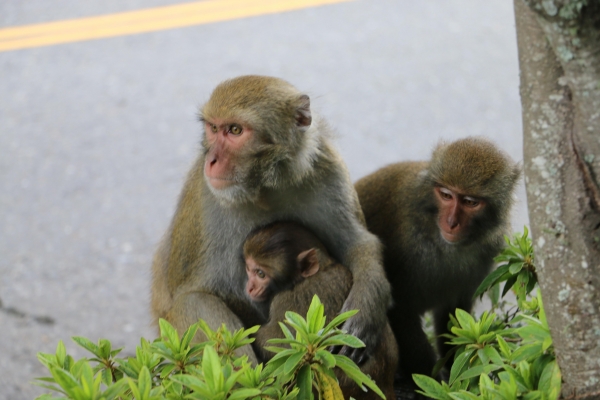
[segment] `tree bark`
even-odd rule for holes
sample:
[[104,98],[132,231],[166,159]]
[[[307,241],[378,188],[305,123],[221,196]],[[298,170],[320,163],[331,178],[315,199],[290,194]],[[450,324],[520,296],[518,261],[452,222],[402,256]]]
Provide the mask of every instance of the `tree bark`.
[[524,145],[524,167],[530,223],[538,269],[538,277],[558,361],[563,377],[562,395],[567,398],[592,398],[600,395],[600,192],[598,184],[600,169],[600,0],[514,0],[521,76],[521,96],[523,115]]

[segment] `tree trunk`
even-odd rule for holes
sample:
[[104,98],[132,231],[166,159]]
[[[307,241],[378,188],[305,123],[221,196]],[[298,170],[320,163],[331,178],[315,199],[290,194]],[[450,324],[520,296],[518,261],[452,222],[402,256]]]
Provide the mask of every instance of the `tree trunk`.
[[598,185],[600,169],[600,0],[514,0],[521,76],[521,97],[523,113],[524,145],[524,167],[530,223],[538,269],[538,277],[557,357],[563,376],[563,396],[567,398],[592,398],[600,395],[600,192]]

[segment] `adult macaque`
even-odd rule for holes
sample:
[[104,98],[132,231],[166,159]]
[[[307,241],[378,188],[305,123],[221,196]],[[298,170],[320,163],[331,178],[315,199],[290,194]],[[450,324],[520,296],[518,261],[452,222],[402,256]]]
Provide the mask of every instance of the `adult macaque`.
[[[288,222],[275,222],[252,232],[244,243],[243,251],[248,279],[246,286],[246,293],[253,302],[261,302],[269,306],[269,321],[256,332],[255,350],[261,361],[269,360],[274,354],[264,349],[268,339],[284,337],[278,322],[285,320],[285,311],[293,311],[301,315],[306,315],[313,295],[317,294],[323,304],[327,320],[330,321],[339,313],[352,286],[352,275],[349,270],[333,260],[317,237],[299,224]],[[395,399],[393,384],[398,358],[398,349],[390,326],[386,322],[382,336],[370,359],[361,366],[361,370],[375,381],[388,399]],[[337,373],[345,398],[379,399],[378,395],[371,391],[365,393],[350,379],[344,373]]]
[[[273,77],[243,76],[220,83],[199,113],[204,127],[202,150],[185,183],[174,218],[155,256],[152,281],[152,310],[154,319],[165,318],[181,332],[202,317],[213,329],[224,323],[232,330],[264,322],[264,313],[245,296],[246,273],[243,261],[239,255],[244,239],[255,228],[276,220],[297,220],[314,232],[353,275],[354,283],[342,309],[360,309],[359,313],[346,322],[344,328],[367,343],[366,352],[343,347],[340,351],[359,362],[377,346],[391,300],[390,288],[381,264],[381,249],[379,240],[367,231],[355,191],[344,164],[330,143],[330,132],[325,121],[311,112],[309,97],[284,81]],[[254,362],[256,357],[249,345],[241,350]]]
[[[421,327],[420,317],[425,311],[433,310],[435,333],[439,335],[446,332],[450,314],[457,308],[471,311],[473,293],[493,266],[493,259],[504,246],[503,236],[509,230],[509,215],[515,185],[520,175],[520,168],[490,142],[479,138],[468,138],[448,144],[440,144],[434,151],[430,162],[404,162],[385,167],[359,180],[356,187],[369,230],[380,238],[384,246],[384,267],[391,284],[394,304],[388,315],[398,343],[401,375],[410,377],[413,373],[431,375],[437,357]],[[448,350],[444,337],[437,340],[439,355],[444,356]]]

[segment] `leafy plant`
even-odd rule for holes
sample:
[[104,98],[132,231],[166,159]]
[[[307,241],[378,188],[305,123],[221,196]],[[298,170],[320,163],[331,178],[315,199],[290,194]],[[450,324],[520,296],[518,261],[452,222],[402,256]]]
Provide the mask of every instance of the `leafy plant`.
[[484,279],[475,292],[474,297],[481,297],[485,291],[489,291],[493,307],[498,304],[500,296],[500,283],[505,282],[502,291],[502,298],[511,288],[516,296],[518,303],[520,309],[530,309],[534,305],[527,302],[527,297],[535,287],[537,283],[537,276],[534,261],[533,247],[530,238],[528,238],[528,230],[525,225],[523,234],[515,234],[512,240],[506,236],[504,238],[508,246],[493,260],[499,263],[498,268],[493,271]]
[[[270,339],[269,343],[286,345],[290,348],[276,347],[272,346],[265,348],[277,354],[268,362],[268,367],[274,368],[273,376],[282,376],[285,381],[294,374],[296,379],[289,379],[296,384],[299,389],[299,398],[312,398],[312,386],[315,385],[319,390],[319,394],[325,398],[343,398],[332,369],[338,367],[359,385],[365,391],[364,384],[384,399],[385,397],[372,379],[361,372],[351,359],[343,355],[331,354],[327,349],[332,346],[343,345],[355,348],[364,347],[364,343],[355,337],[342,332],[336,327],[356,313],[356,309],[339,315],[325,326],[324,307],[315,295],[308,311],[306,320],[296,313],[286,312],[286,324],[280,323],[281,328],[285,335],[285,339]],[[295,337],[286,325],[288,325],[296,331]]]
[[[258,326],[231,332],[223,325],[214,331],[202,320],[192,326],[180,337],[175,329],[165,320],[159,320],[161,337],[151,343],[143,338],[136,350],[136,356],[125,359],[116,358],[122,349],[113,350],[109,341],[102,338],[97,345],[82,337],[72,338],[77,344],[92,353],[92,357],[76,360],[67,354],[63,341],[59,342],[55,354],[38,353],[38,358],[50,371],[51,377],[39,378],[36,384],[56,393],[39,396],[38,400],[72,399],[77,400],[110,400],[114,399],[161,400],[205,399],[210,400],[271,399],[313,399],[316,392],[320,399],[333,400],[344,398],[332,368],[339,368],[362,387],[366,386],[384,398],[378,387],[347,357],[330,353],[327,349],[333,345],[365,346],[360,340],[339,330],[338,326],[358,311],[351,311],[341,314],[325,326],[324,307],[315,295],[305,319],[295,313],[287,312],[285,322],[280,324],[286,338],[271,340],[268,348],[277,354],[265,365],[260,364],[252,368],[246,356],[236,357],[235,350],[254,341],[249,336],[257,331]],[[197,331],[201,329],[209,340],[202,343],[192,343]],[[289,328],[295,330],[294,336]]]
[[[500,317],[486,310],[478,320],[465,311],[457,309],[455,316],[451,317],[451,334],[445,335],[454,348],[449,356],[454,356],[448,382],[439,382],[425,375],[413,375],[416,384],[422,389],[421,393],[430,398],[448,400],[485,399],[556,399],[561,391],[561,375],[556,361],[540,292],[534,297],[530,296],[537,283],[531,241],[526,227],[522,235],[516,235],[512,240],[505,238],[508,246],[495,260],[502,264],[485,279],[477,290],[474,296],[480,296],[486,291],[492,291],[492,302],[498,303],[500,284],[504,282],[503,297],[510,288],[515,292],[518,306],[516,313]],[[440,368],[446,360],[441,360],[436,367]]]

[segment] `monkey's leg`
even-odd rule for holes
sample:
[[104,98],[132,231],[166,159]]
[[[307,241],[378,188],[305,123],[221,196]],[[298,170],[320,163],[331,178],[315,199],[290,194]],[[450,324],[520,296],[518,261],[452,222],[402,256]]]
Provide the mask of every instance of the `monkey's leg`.
[[432,347],[429,343],[427,337],[422,328],[420,315],[414,313],[409,310],[403,310],[403,313],[392,311],[390,314],[390,323],[395,334],[399,350],[399,369],[401,376],[412,381],[412,374],[416,373],[431,376],[432,371],[436,361],[436,356]]
[[[174,298],[173,305],[165,317],[177,330],[180,335],[191,325],[197,322],[200,318],[204,320],[211,329],[215,330],[224,323],[231,332],[245,327],[242,322],[228,307],[219,297],[211,294],[200,292],[188,292],[180,295]],[[255,353],[250,345],[246,345],[236,350],[236,356],[247,355],[249,360],[253,365],[257,364],[257,359]],[[207,340],[206,336],[202,331],[198,331],[194,341],[199,342]]]

